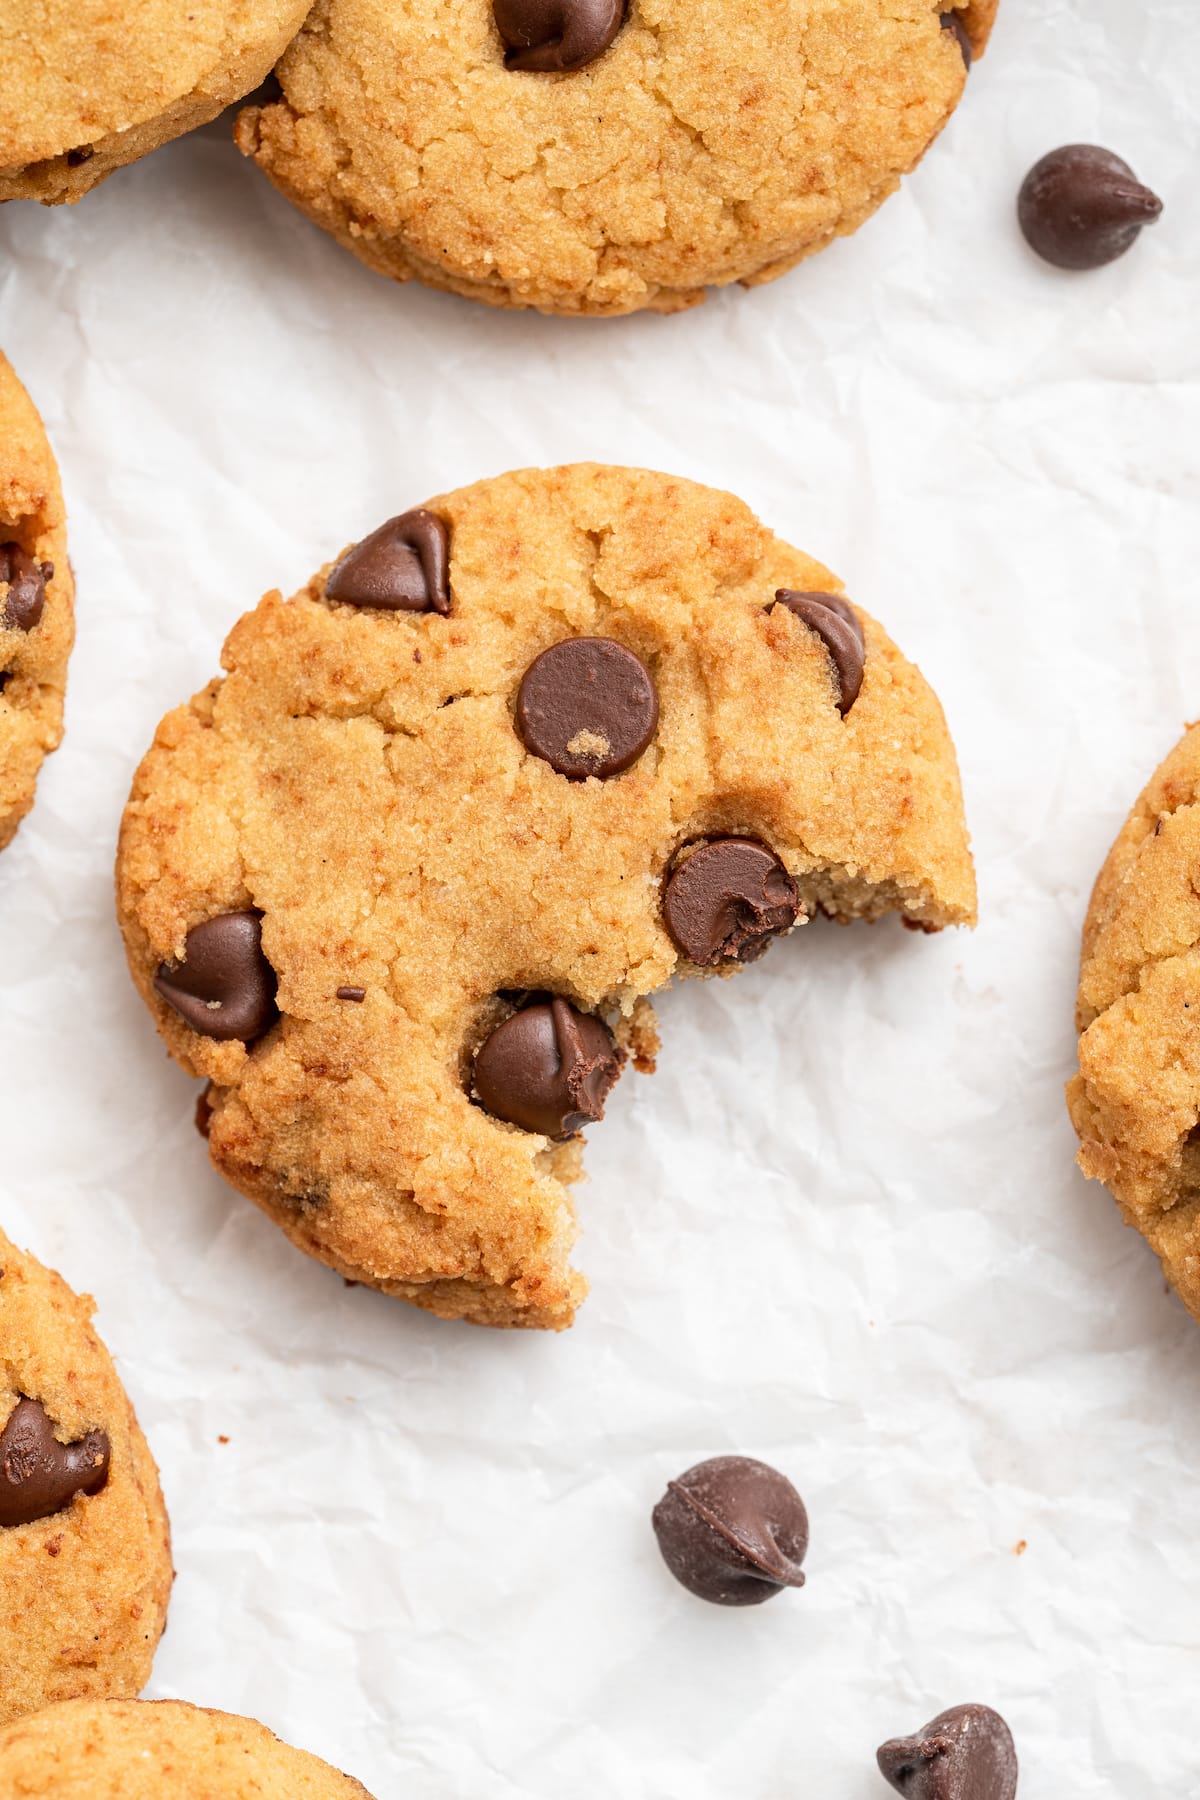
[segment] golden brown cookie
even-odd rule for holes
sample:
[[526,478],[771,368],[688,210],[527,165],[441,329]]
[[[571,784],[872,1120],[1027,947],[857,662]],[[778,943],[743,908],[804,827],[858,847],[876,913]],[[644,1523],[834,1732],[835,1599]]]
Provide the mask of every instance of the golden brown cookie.
[[220,1800],[371,1800],[362,1785],[314,1756],[286,1745],[256,1721],[175,1701],[76,1701],[52,1707],[0,1731],[0,1800]]
[[493,304],[569,314],[620,314],[647,308],[669,313],[702,301],[709,286],[768,281],[867,218],[916,164],[961,99],[971,54],[984,49],[998,0],[821,0],[628,0],[482,0],[443,9],[431,31],[429,0],[319,0],[278,67],[282,98],[243,110],[235,130],[239,146],[289,199],[375,270]]
[[210,119],[259,85],[304,18],[308,0],[190,0],[186,7],[169,0],[70,0],[0,0],[0,201],[29,197],[50,204],[75,201],[112,172]]
[[728,972],[814,912],[871,920],[890,910],[927,929],[972,921],[976,901],[954,753],[936,697],[875,621],[843,598],[829,571],[776,538],[733,496],[650,472],[582,465],[486,480],[389,522],[288,602],[271,593],[229,635],[221,680],[166,717],[134,781],[118,855],[118,908],[132,973],[175,1058],[211,1084],[203,1120],[214,1165],[307,1251],[343,1273],[440,1313],[497,1325],[567,1326],[585,1286],[568,1261],[576,1227],[564,1185],[579,1174],[578,1126],[598,1116],[625,1053],[645,1063],[654,1043],[644,998],[679,973]]
[[164,1622],[172,1577],[168,1525],[155,1465],[113,1364],[91,1325],[93,1301],[73,1293],[58,1275],[19,1250],[0,1232],[0,1722],[5,1723],[59,1700],[134,1695],[145,1685]]
[[1195,1316],[1200,1317],[1200,728],[1193,725],[1156,772],[1133,809],[1100,873],[1085,922],[1078,998],[1079,1072],[1068,1086],[1068,1105],[1081,1144],[1078,1161],[1085,1174],[1103,1181],[1117,1200],[1128,1222],[1142,1233],[1161,1258],[1166,1275]]
[[6,359],[0,353],[0,850],[9,843],[32,802],[42,760],[60,744],[67,665],[74,638],[73,583],[67,552],[65,511],[56,463],[37,412]]

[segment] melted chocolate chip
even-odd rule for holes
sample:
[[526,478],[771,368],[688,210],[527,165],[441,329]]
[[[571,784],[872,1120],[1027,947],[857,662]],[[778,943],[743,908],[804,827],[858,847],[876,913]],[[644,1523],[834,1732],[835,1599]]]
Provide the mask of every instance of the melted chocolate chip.
[[1144,227],[1155,222],[1163,211],[1162,201],[1138,181],[1129,166],[1114,154],[1096,145],[1078,144],[1061,147],[1042,158],[1028,174],[1019,192],[1018,220],[1028,243],[1040,257],[1057,267],[1076,271],[1097,269],[1126,254]]
[[711,966],[723,960],[750,961],[763,954],[773,937],[791,928],[799,912],[798,889],[780,859],[766,846],[754,839],[729,837],[708,841],[678,864],[664,887],[662,906],[667,930],[683,956],[699,967]]
[[193,1030],[212,1039],[251,1042],[263,1035],[277,1019],[275,974],[261,949],[261,912],[248,910],[218,915],[197,925],[187,933],[184,962],[174,969],[162,963],[154,980],[156,990]]
[[940,14],[940,23],[943,29],[952,33],[958,41],[966,68],[970,70],[972,62],[972,50],[970,38],[961,14],[957,11],[947,11]]
[[913,1736],[886,1742],[877,1752],[878,1766],[893,1788],[911,1800],[1013,1800],[1017,1790],[1018,1764],[1012,1737],[1006,1722],[990,1708],[968,1703],[943,1712]]
[[16,542],[0,545],[0,585],[7,584],[8,590],[1,618],[6,628],[28,632],[40,622],[44,608],[46,583],[53,577],[54,565],[48,562],[39,564]]
[[40,1402],[24,1397],[19,1400],[0,1435],[0,1527],[24,1525],[61,1512],[78,1492],[90,1495],[100,1492],[109,1477],[110,1442],[103,1430],[93,1430],[74,1443],[62,1444],[55,1437],[52,1423]]
[[865,639],[861,625],[851,606],[842,596],[830,593],[778,590],[773,605],[783,605],[821,638],[833,662],[839,690],[838,708],[844,717],[861,691],[865,665]]
[[389,520],[343,556],[330,573],[325,586],[326,598],[351,605],[382,610],[450,613],[449,566],[449,528],[443,520],[425,509],[416,509]]
[[620,1072],[622,1058],[610,1031],[601,1019],[582,1013],[558,996],[530,1003],[498,1026],[479,1048],[474,1061],[473,1084],[476,1099],[492,1116],[554,1139],[565,1138],[602,1116],[604,1103]]
[[607,778],[628,768],[652,742],[659,716],[657,693],[648,671],[637,656],[615,641],[597,636],[566,639],[537,656],[520,683],[516,705],[516,726],[527,748],[569,779]]
[[614,40],[624,20],[627,0],[492,0],[496,26],[506,47],[505,62],[508,69],[529,72],[569,72],[579,70],[598,58]]
[[793,1485],[780,1472],[752,1458],[722,1455],[696,1465],[670,1484],[651,1517],[662,1555],[673,1575],[692,1593],[713,1603],[730,1606],[756,1605],[772,1597],[784,1587],[801,1587],[805,1579],[801,1569],[808,1545],[808,1521],[805,1506]]

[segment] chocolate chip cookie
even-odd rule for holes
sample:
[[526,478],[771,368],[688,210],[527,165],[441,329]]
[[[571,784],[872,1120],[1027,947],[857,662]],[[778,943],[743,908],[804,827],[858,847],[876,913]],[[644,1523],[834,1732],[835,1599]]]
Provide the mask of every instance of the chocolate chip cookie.
[[236,141],[285,195],[368,265],[399,281],[413,278],[482,302],[568,314],[620,314],[648,308],[669,313],[702,301],[709,286],[768,282],[835,238],[853,231],[892,193],[946,123],[962,95],[971,57],[985,46],[998,0],[825,0],[818,6],[747,0],[475,0],[442,11],[433,32],[427,0],[319,0],[277,69],[282,97],[240,114]]
[[175,1701],[70,1701],[0,1731],[0,1800],[168,1800],[300,1800],[371,1800],[363,1786],[314,1756],[286,1745],[256,1721]]
[[815,913],[872,920],[892,910],[927,930],[972,921],[976,900],[954,754],[938,702],[919,673],[825,568],[773,536],[732,496],[649,472],[584,465],[494,478],[396,516],[288,600],[271,593],[234,627],[223,652],[226,675],[165,719],[133,783],[118,854],[118,907],[133,976],[176,1060],[210,1084],[200,1120],[214,1165],[306,1251],[347,1275],[444,1314],[496,1325],[567,1326],[584,1289],[568,1258],[576,1229],[565,1186],[579,1174],[578,1129],[598,1116],[626,1060],[649,1061],[654,1040],[645,998],[677,974],[729,973]]
[[74,1294],[58,1275],[19,1250],[0,1232],[0,1724],[64,1699],[135,1695],[144,1686],[164,1623],[172,1577],[168,1527],[155,1465],[110,1357],[91,1327],[91,1298]]
[[1106,1184],[1129,1223],[1142,1233],[1160,1256],[1166,1275],[1194,1315],[1200,1320],[1200,881],[1200,726],[1193,726],[1156,772],[1134,807],[1099,875],[1085,921],[1077,1009],[1079,1072],[1068,1086],[1068,1105],[1080,1142],[1078,1161],[1084,1173]]
[[308,0],[190,0],[185,9],[169,0],[127,0],[116,10],[109,0],[39,0],[34,10],[27,0],[0,0],[0,201],[29,197],[50,204],[75,201],[115,170],[210,119],[258,86],[303,20]]
[[42,759],[60,745],[67,664],[74,637],[73,580],[67,556],[65,512],[57,468],[39,416],[7,360],[0,353],[0,850],[9,843],[32,803]]

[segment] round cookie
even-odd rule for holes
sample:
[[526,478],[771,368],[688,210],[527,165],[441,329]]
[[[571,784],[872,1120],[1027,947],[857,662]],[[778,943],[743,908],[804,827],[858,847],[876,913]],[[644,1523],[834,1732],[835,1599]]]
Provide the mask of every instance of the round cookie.
[[33,801],[41,761],[60,744],[67,665],[74,638],[73,581],[67,554],[65,511],[57,467],[39,416],[7,360],[0,353],[0,850],[9,843]]
[[438,31],[430,31],[430,0],[319,0],[277,69],[282,97],[239,114],[236,141],[287,197],[371,267],[401,282],[413,278],[482,302],[568,314],[621,314],[647,308],[669,313],[700,302],[711,285],[764,283],[865,220],[916,164],[960,101],[971,54],[985,45],[998,0],[825,0],[819,5],[760,0],[524,0],[470,0],[438,14]]
[[1192,726],[1153,776],[1120,832],[1095,884],[1084,928],[1077,1010],[1079,1072],[1067,1087],[1069,1110],[1080,1140],[1079,1163],[1085,1174],[1105,1183],[1129,1223],[1141,1232],[1159,1255],[1167,1276],[1195,1317],[1200,1320],[1200,893],[1194,877],[1200,862],[1200,726]]
[[311,1754],[289,1747],[256,1721],[175,1701],[75,1701],[55,1706],[0,1731],[0,1800],[231,1800],[371,1800],[362,1785]]
[[190,0],[186,9],[168,0],[124,0],[118,10],[107,0],[38,0],[36,30],[27,0],[0,0],[0,201],[29,197],[47,204],[73,202],[115,170],[209,120],[259,85],[304,19],[308,0]]
[[21,1252],[0,1232],[0,1724],[60,1700],[135,1695],[149,1678],[154,1651],[163,1630],[172,1578],[168,1524],[155,1465],[109,1355],[91,1328],[92,1299],[74,1294],[57,1274]]
[[494,1325],[567,1326],[585,1287],[568,1260],[576,1228],[564,1185],[579,1174],[578,1126],[597,1116],[626,1056],[646,1064],[655,1042],[644,998],[679,973],[728,972],[813,912],[870,920],[892,910],[926,930],[974,919],[975,893],[954,753],[936,696],[874,621],[839,595],[830,572],[776,538],[733,496],[650,472],[585,465],[509,474],[440,498],[381,527],[290,601],[271,593],[229,635],[224,678],[166,717],[133,783],[118,854],[118,910],[133,976],[176,1060],[212,1084],[200,1117],[214,1165],[304,1249],[344,1274],[446,1315]]

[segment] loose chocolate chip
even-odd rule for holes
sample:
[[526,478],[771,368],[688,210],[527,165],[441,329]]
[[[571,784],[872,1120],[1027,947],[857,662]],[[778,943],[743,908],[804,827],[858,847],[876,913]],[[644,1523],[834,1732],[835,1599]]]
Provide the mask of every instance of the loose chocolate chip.
[[17,542],[0,545],[0,585],[9,584],[2,617],[4,625],[11,629],[27,632],[33,629],[41,619],[44,607],[46,583],[53,577],[53,563],[38,564]]
[[1029,244],[1040,257],[1057,267],[1070,270],[1092,270],[1112,262],[1129,250],[1144,226],[1155,223],[1163,211],[1162,202],[1151,190],[1139,183],[1127,163],[1106,149],[1086,143],[1061,147],[1042,158],[1025,178],[1018,199],[1018,221]]
[[668,1485],[667,1492],[654,1509],[652,1521],[662,1555],[672,1573],[694,1595],[717,1604],[733,1606],[758,1605],[786,1587],[801,1587],[805,1579],[801,1569],[808,1545],[808,1521],[805,1506],[793,1485],[780,1472],[752,1458],[722,1455],[696,1465]]
[[947,11],[940,14],[940,23],[943,29],[952,33],[958,41],[966,68],[970,70],[972,62],[972,49],[969,36],[961,14],[957,11]]
[[336,991],[336,997],[340,1000],[358,1003],[365,1001],[366,995],[366,988],[347,985],[339,987]]
[[842,596],[830,593],[778,590],[773,605],[783,605],[822,638],[833,662],[839,689],[838,709],[844,716],[855,702],[861,689],[865,666],[865,640],[862,628],[851,606]]
[[82,166],[91,160],[95,154],[95,148],[90,145],[84,145],[72,149],[67,152],[66,160],[69,167],[74,168]]
[[724,960],[751,961],[764,953],[771,939],[794,925],[800,906],[796,886],[782,862],[768,847],[753,839],[728,837],[708,841],[681,861],[667,880],[662,901],[665,926],[682,955],[701,968]]
[[600,1019],[581,1012],[559,997],[549,997],[523,1007],[495,1029],[476,1052],[473,1076],[474,1093],[482,1107],[494,1117],[555,1139],[569,1137],[587,1123],[602,1118],[605,1100],[620,1072],[622,1057],[609,1030]]
[[56,1439],[51,1421],[40,1402],[21,1397],[0,1434],[0,1527],[24,1525],[62,1511],[77,1493],[94,1494],[101,1490],[109,1477],[110,1441],[102,1430],[93,1430],[76,1442],[64,1445]]
[[656,731],[659,713],[657,693],[647,669],[634,653],[612,640],[595,636],[566,639],[540,654],[528,668],[520,684],[516,705],[516,726],[527,748],[569,779],[608,778],[628,768],[646,750]]
[[982,1705],[966,1704],[941,1713],[914,1736],[888,1741],[877,1752],[878,1767],[894,1789],[913,1800],[1013,1800],[1017,1790],[1018,1766],[1013,1740],[1006,1722],[994,1711]]
[[355,606],[385,610],[450,613],[449,566],[449,530],[444,520],[421,508],[392,518],[345,554],[330,573],[325,586],[326,598]]
[[530,72],[571,72],[582,68],[600,56],[614,40],[624,20],[627,0],[492,0],[496,26],[506,47],[505,62],[508,69]]
[[153,982],[157,991],[197,1033],[220,1041],[236,1039],[249,1043],[263,1035],[277,1019],[276,976],[261,949],[261,912],[247,910],[218,915],[197,925],[187,933],[184,962],[174,969],[162,963]]

